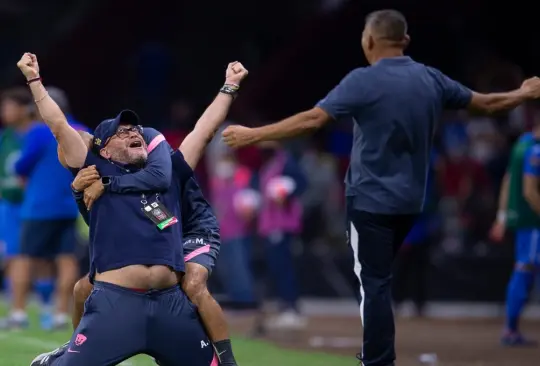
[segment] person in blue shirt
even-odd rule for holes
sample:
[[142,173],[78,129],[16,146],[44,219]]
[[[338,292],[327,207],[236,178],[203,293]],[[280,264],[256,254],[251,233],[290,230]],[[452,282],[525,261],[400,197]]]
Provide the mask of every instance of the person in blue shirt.
[[523,159],[523,196],[532,212],[528,218],[526,213],[523,214],[523,220],[528,225],[522,225],[516,230],[515,253],[515,264],[514,271],[507,290],[507,313],[506,328],[502,338],[503,344],[511,345],[532,346],[538,345],[536,341],[525,338],[521,333],[519,327],[519,320],[534,284],[535,276],[540,268],[540,141],[535,140],[531,146],[526,149]]
[[24,195],[24,181],[15,173],[15,164],[20,157],[24,135],[33,122],[35,109],[32,105],[33,101],[30,93],[26,88],[19,87],[6,90],[2,93],[0,103],[0,115],[4,128],[0,133],[0,248],[0,256],[5,264],[4,281],[5,288],[10,305],[10,313],[8,319],[3,319],[0,323],[1,328],[14,325],[10,320],[15,320],[15,324],[26,326],[27,316],[25,310],[25,298],[18,285],[21,281],[25,281],[27,262],[20,254],[20,240],[21,218],[20,213]]
[[[44,307],[42,317],[42,328],[62,328],[68,326],[68,316],[73,286],[78,277],[78,263],[75,253],[77,239],[75,226],[78,211],[71,195],[71,174],[62,167],[57,158],[57,143],[52,133],[44,123],[35,121],[28,129],[24,136],[20,158],[15,164],[15,172],[27,182],[25,196],[21,209],[21,254],[25,259],[25,268],[27,272],[15,286],[14,290],[23,293],[26,299],[30,286],[32,269],[37,269],[36,287],[42,298]],[[52,319],[49,307],[54,287],[52,261],[57,264],[56,311]],[[26,323],[26,319],[13,318],[8,322],[14,325]],[[73,125],[78,129],[85,129],[80,125]]]
[[436,69],[417,62],[403,53],[410,42],[406,18],[396,10],[380,10],[367,15],[362,38],[362,48],[370,66],[354,69],[322,100],[312,109],[299,113],[280,122],[257,128],[230,125],[222,133],[225,142],[233,148],[269,140],[278,140],[317,130],[331,121],[336,121],[351,117],[354,122],[354,134],[350,166],[345,178],[346,186],[349,246],[354,257],[355,286],[363,325],[363,351],[357,356],[365,366],[382,366],[395,365],[395,328],[392,310],[390,287],[392,263],[396,253],[424,205],[430,152],[436,126],[444,109],[458,109],[472,108],[484,113],[513,108],[526,101],[540,97],[540,79],[536,77],[526,80],[519,89],[510,92],[484,94],[473,92]]

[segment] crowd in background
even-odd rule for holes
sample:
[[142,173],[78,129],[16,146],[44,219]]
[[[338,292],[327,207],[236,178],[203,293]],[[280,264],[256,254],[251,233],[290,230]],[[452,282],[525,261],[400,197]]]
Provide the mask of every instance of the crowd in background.
[[[48,127],[42,122],[30,92],[27,87],[14,87],[3,92],[0,97],[0,114],[3,129],[0,135],[0,236],[4,284],[9,310],[7,317],[0,322],[2,328],[22,328],[28,325],[27,307],[30,293],[33,289],[41,299],[41,326],[45,329],[59,329],[68,327],[71,299],[74,285],[79,275],[77,252],[77,220],[79,213],[71,192],[71,173],[62,167],[57,157],[57,142]],[[49,92],[65,112],[67,120],[75,129],[86,129],[71,117],[67,96],[59,89],[50,86]]]
[[[222,143],[217,133],[196,173],[221,225],[222,249],[215,276],[230,301],[240,307],[256,306],[261,296],[257,288],[258,267],[254,265],[254,252],[260,251],[266,270],[265,280],[275,289],[272,293],[280,300],[282,313],[272,323],[279,326],[302,326],[304,322],[298,302],[305,281],[296,273],[307,253],[315,253],[320,263],[327,266],[327,281],[334,291],[327,292],[332,296],[349,295],[340,290],[340,280],[330,278],[342,271],[337,253],[347,257],[344,234],[343,178],[347,169],[352,139],[353,121],[339,121],[316,135],[283,144],[269,143],[232,151]],[[0,187],[0,253],[3,264],[4,287],[13,310],[2,326],[23,325],[27,322],[25,309],[31,282],[44,305],[42,325],[45,329],[67,325],[68,299],[74,282],[87,266],[84,224],[79,226],[78,237],[74,235],[77,212],[71,196],[71,175],[56,162],[56,142],[39,119],[30,96],[23,87],[4,91],[1,98]],[[507,114],[481,118],[466,111],[445,115],[435,136],[427,204],[424,214],[407,239],[396,265],[395,299],[398,304],[410,297],[416,302],[420,313],[429,295],[428,284],[433,267],[444,268],[444,257],[487,258],[495,252],[503,253],[503,263],[511,263],[511,250],[501,250],[489,243],[488,232],[495,215],[498,193],[513,141],[540,116],[537,106],[526,105]],[[189,99],[177,98],[168,109],[160,106],[163,117],[157,125],[173,148],[177,147],[196,122],[198,110]],[[475,88],[484,91],[505,90],[519,84],[520,74],[513,65],[495,62],[495,66],[479,75]],[[63,92],[54,88],[49,91],[61,106],[72,124],[83,128],[71,115],[67,98]],[[470,280],[472,271],[451,269],[450,276],[462,282]],[[28,251],[27,242],[42,241],[44,235],[50,236],[43,245],[45,252]],[[9,132],[18,142],[18,146],[11,146],[13,153],[1,155]],[[264,123],[261,115],[239,123]],[[46,224],[28,231],[23,228],[37,221]],[[73,260],[76,254],[80,260],[80,272]],[[22,248],[13,249],[13,242]],[[64,252],[63,244],[71,248]]]

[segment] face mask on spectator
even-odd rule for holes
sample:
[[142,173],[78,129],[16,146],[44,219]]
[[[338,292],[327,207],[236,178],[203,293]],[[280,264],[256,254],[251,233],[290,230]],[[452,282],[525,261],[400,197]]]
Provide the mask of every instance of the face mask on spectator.
[[234,174],[236,166],[234,162],[228,161],[220,161],[216,166],[216,175],[220,178],[226,179],[231,178]]

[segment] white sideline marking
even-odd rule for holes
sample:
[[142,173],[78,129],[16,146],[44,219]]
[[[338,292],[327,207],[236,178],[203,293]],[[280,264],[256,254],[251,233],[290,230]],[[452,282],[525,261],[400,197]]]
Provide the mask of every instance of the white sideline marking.
[[[0,339],[15,339],[28,346],[43,350],[47,350],[51,351],[61,345],[55,342],[44,341],[40,339],[32,337],[24,336],[18,334],[8,333],[0,333]],[[120,364],[122,366],[136,366],[136,364],[130,361],[125,361]]]

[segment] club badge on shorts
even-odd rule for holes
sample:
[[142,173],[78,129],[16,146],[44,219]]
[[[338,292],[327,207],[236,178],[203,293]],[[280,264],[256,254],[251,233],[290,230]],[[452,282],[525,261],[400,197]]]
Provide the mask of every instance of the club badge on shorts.
[[151,203],[143,203],[143,207],[142,209],[145,215],[161,230],[162,230],[175,224],[178,222],[177,218],[168,211],[167,208],[160,202],[156,201]]

